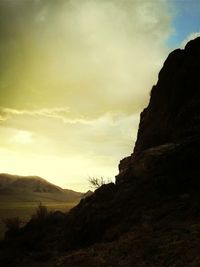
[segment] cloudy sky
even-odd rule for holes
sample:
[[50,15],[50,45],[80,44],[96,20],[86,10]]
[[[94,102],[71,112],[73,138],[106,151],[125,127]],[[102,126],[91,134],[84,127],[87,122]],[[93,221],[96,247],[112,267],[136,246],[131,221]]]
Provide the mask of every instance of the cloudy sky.
[[151,86],[156,83],[158,72],[169,52],[175,48],[183,46],[186,41],[200,34],[200,0],[66,0],[0,0],[0,172],[5,172],[24,175],[39,175],[60,186],[85,192],[89,188],[88,176],[103,177],[113,179],[118,172],[118,161],[132,152],[137,133],[139,114],[148,102]]

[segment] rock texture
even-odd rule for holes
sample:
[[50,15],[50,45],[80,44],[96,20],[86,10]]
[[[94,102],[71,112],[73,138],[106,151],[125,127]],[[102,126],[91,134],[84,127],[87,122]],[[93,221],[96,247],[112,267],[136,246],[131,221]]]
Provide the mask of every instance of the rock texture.
[[[189,42],[183,50],[178,49],[170,54],[159,74],[158,82],[152,89],[150,101],[148,107],[141,113],[141,117],[136,145],[133,154],[121,161],[119,167],[119,174],[116,178],[116,184],[103,185],[91,195],[81,200],[79,204],[66,215],[58,214],[51,214],[41,220],[31,221],[13,236],[9,236],[1,245],[0,257],[2,266],[55,266],[59,267],[76,266],[82,267],[86,266],[135,267],[158,267],[162,266],[177,267],[200,267],[200,229],[199,225],[200,217],[200,90],[199,72],[200,68],[200,37]],[[9,258],[11,249],[15,252],[13,260]]]

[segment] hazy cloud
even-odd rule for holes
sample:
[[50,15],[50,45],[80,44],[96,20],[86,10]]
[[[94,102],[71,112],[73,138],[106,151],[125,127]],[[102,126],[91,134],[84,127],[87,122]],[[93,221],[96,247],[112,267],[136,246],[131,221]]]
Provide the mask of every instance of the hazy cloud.
[[7,120],[11,117],[19,115],[39,116],[50,118],[56,118],[65,121],[66,115],[67,114],[69,113],[69,108],[65,107],[67,108],[58,107],[60,108],[46,108],[33,110],[17,109],[0,107],[0,114],[1,120],[5,121]]
[[118,0],[112,1],[97,0],[51,1],[27,1],[17,0],[15,1],[5,1],[1,3],[2,22],[1,31],[1,55],[3,59],[1,63],[1,76],[0,93],[4,96],[0,101],[1,105],[25,109],[35,107],[40,108],[62,106],[69,106],[72,111],[90,116],[106,112],[110,110],[123,110],[127,112],[139,111],[143,106],[152,85],[156,80],[158,70],[166,53],[164,43],[170,32],[170,16],[167,11],[168,6],[165,1]]
[[[0,2],[0,34],[1,38],[0,47],[0,107],[1,148],[9,150],[10,162],[20,161],[14,169],[19,172],[23,171],[44,174],[48,177],[62,169],[63,177],[76,181],[72,183],[85,183],[81,175],[91,174],[113,176],[117,173],[117,163],[123,157],[131,153],[136,136],[139,117],[139,113],[147,103],[152,85],[156,82],[158,72],[168,52],[165,42],[171,32],[171,19],[169,2],[164,0],[60,0],[9,0]],[[42,163],[45,158],[48,163],[48,169],[37,161],[37,155]],[[26,159],[27,164],[22,164],[21,158]],[[51,164],[55,160],[56,164]]]

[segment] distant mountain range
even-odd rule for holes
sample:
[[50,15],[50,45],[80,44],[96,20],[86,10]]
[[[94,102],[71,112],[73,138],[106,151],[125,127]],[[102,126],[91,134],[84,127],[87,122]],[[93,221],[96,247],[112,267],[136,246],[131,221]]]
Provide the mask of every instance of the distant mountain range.
[[78,201],[85,196],[85,193],[78,192],[71,190],[62,188],[58,186],[53,184],[42,178],[37,176],[23,176],[13,175],[4,173],[0,173],[0,201],[32,201],[65,202],[74,202]]

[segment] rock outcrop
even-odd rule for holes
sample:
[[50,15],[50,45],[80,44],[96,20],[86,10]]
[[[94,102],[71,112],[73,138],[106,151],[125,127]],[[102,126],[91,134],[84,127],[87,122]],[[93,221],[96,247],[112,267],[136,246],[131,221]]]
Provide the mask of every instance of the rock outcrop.
[[134,153],[137,154],[146,149],[164,144],[182,142],[185,138],[195,136],[200,134],[200,81],[199,77],[200,67],[200,38],[190,41],[183,50],[177,49],[170,54],[165,62],[163,67],[160,72],[157,84],[152,88],[150,102],[147,108],[141,113],[141,117],[137,141],[134,149]]
[[200,81],[199,77],[200,67],[200,37],[189,42],[184,49],[177,49],[170,54],[165,62],[163,67],[160,71],[157,84],[152,88],[150,100],[148,107],[144,109],[141,115],[137,139],[133,154],[120,162],[119,169],[120,173],[117,177],[117,183],[120,183],[132,177],[149,176],[150,174],[154,176],[171,174],[175,175],[187,172],[198,171],[199,157],[200,117]]

